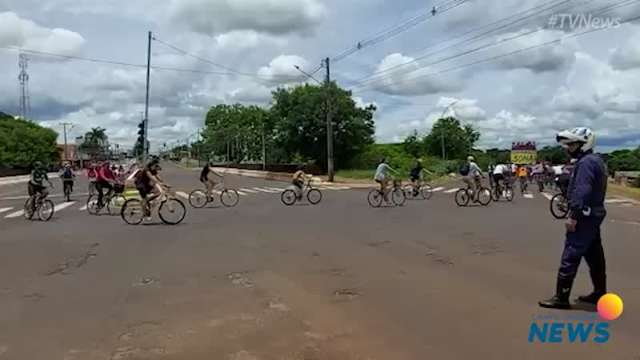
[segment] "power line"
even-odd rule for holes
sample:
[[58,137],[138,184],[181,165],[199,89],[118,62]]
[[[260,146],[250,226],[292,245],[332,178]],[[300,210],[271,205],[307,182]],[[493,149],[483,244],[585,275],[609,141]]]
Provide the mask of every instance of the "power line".
[[[371,75],[362,78],[356,81],[356,84],[364,83],[375,78],[379,75],[387,73],[399,68],[407,66],[427,58],[440,52],[467,43],[489,37],[485,35],[510,27],[512,25],[545,12],[564,3],[569,2],[573,0],[563,0],[558,3],[548,8],[542,10],[538,12],[516,20],[501,26],[482,33],[471,38],[457,42],[436,51],[433,51],[407,62],[390,67],[376,72]],[[538,6],[519,13],[506,17],[491,23],[470,30],[456,36],[451,39],[446,40],[441,43],[432,45],[419,50],[420,51],[435,47],[440,44],[448,42],[455,39],[461,38],[476,31],[495,25],[499,24],[504,21],[521,14],[536,10],[542,6]],[[548,4],[548,3],[541,5],[543,6]],[[552,3],[558,0],[553,0]]]
[[[442,70],[395,82],[393,83],[396,84],[403,83],[416,80],[427,77],[439,75],[446,73],[463,69],[475,65],[489,62],[510,56],[528,51],[547,46],[559,43],[566,39],[577,37],[595,32],[609,29],[610,28],[595,28],[585,31],[568,35],[558,39],[535,45],[523,48],[507,53],[479,60]],[[631,22],[640,19],[640,15],[620,22],[621,24]],[[365,90],[360,92],[373,91],[371,90]]]
[[[438,5],[434,6],[432,10],[429,12],[421,14],[405,21],[401,24],[380,32],[368,39],[360,41],[354,46],[333,57],[331,61],[335,63],[342,60],[356,52],[366,47],[369,47],[394,37],[420,24],[433,17],[437,14],[444,13],[462,5],[470,0],[450,0]],[[437,10],[440,6],[443,10]]]
[[[485,45],[435,61],[424,65],[412,71],[414,71],[451,60],[476,52],[510,41],[545,30],[546,29],[540,29],[534,30],[523,33],[521,33],[511,37],[502,39],[498,42]],[[356,85],[352,90],[367,87],[380,81],[388,80],[394,74],[388,74],[390,75],[376,77],[365,80],[358,83]],[[640,0],[623,0],[621,2],[598,9],[595,11],[599,11],[603,10],[602,14],[618,8],[630,5]],[[393,82],[395,84],[410,81],[414,78],[411,78]],[[415,78],[419,78],[423,76],[417,76]]]

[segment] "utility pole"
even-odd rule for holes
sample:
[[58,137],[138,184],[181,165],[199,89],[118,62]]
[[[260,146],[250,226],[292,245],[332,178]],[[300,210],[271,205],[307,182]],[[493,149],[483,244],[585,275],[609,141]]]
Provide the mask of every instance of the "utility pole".
[[328,56],[325,60],[326,74],[326,81],[325,85],[326,97],[326,113],[327,141],[327,163],[328,181],[333,183],[334,179],[334,165],[333,138],[332,109],[331,105],[330,88],[331,83],[330,72],[330,59]]
[[151,43],[153,38],[151,30],[148,33],[147,64],[146,81],[146,93],[145,108],[144,125],[143,162],[146,163],[147,161],[149,151],[148,138],[148,124],[149,102],[150,80],[151,53]]
[[262,120],[262,165],[263,171],[266,171],[266,149],[265,138],[265,134],[264,117]]
[[[445,143],[444,136],[445,132],[444,129],[444,125],[441,131],[441,139],[442,159],[446,161]],[[449,104],[443,111],[441,115],[440,119],[444,119],[445,113],[448,112],[451,107],[456,104],[460,100],[456,100]]]
[[67,133],[67,127],[68,125],[71,129],[73,126],[73,124],[71,123],[64,122],[60,124],[63,126],[64,140],[64,153],[65,161],[68,161],[69,157],[68,156],[68,152]]

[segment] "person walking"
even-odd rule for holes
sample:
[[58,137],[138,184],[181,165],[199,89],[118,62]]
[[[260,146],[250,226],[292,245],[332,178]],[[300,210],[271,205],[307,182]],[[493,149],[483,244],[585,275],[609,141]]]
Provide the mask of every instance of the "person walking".
[[565,224],[566,230],[566,238],[560,266],[557,276],[556,291],[555,295],[549,299],[540,301],[539,305],[544,308],[567,309],[571,307],[569,299],[575,277],[577,273],[581,259],[584,257],[589,267],[591,279],[594,289],[591,294],[578,297],[578,301],[597,305],[599,298],[607,293],[606,276],[606,265],[601,236],[601,225],[606,215],[604,203],[607,187],[607,171],[606,166],[602,158],[594,154],[595,135],[591,129],[582,127],[560,132],[556,138],[557,142],[566,148],[571,158],[576,159],[575,167],[571,175],[567,193],[569,208],[569,216]]

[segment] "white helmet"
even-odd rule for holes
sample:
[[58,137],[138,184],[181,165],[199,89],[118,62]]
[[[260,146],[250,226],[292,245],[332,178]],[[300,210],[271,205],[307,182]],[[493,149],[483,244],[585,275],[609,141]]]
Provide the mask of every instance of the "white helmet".
[[568,130],[565,130],[558,133],[556,137],[556,141],[562,146],[566,147],[570,144],[574,143],[578,143],[582,144],[581,150],[584,151],[592,150],[595,144],[595,135],[590,128],[582,127],[579,127]]
[[476,159],[472,156],[468,156],[467,161],[469,161],[470,162],[475,160]]

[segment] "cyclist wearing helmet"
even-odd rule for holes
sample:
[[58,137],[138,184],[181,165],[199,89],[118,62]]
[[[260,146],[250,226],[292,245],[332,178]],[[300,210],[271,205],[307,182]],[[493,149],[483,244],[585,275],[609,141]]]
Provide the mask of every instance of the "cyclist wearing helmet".
[[472,198],[475,199],[476,191],[480,181],[480,179],[483,175],[482,171],[475,161],[475,158],[472,156],[468,156],[466,166],[463,166],[461,173],[463,176],[462,180],[471,188],[472,192]]
[[576,128],[560,132],[555,139],[565,148],[572,159],[576,159],[575,167],[571,175],[567,192],[569,209],[569,216],[566,222],[566,238],[560,266],[557,277],[556,295],[547,300],[539,301],[540,307],[563,309],[570,308],[569,298],[572,287],[581,259],[584,257],[589,267],[594,290],[590,295],[577,297],[579,301],[594,304],[607,292],[605,258],[602,244],[600,228],[606,214],[604,203],[607,187],[607,170],[604,161],[592,152],[595,142],[595,136],[591,129],[585,128]]
[[62,179],[63,183],[63,192],[68,186],[70,194],[72,191],[73,193],[73,187],[75,176],[76,176],[70,163],[66,162],[62,170],[61,169],[60,178]]

